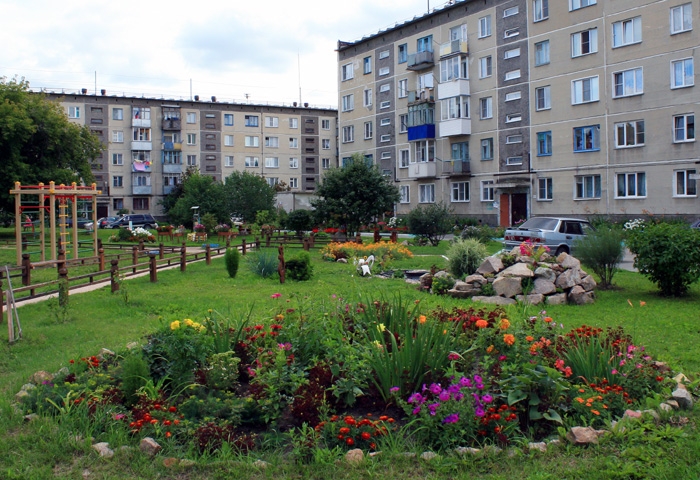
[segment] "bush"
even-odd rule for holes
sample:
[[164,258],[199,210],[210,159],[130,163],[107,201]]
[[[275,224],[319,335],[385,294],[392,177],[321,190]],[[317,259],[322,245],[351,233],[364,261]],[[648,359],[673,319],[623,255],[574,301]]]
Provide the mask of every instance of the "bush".
[[237,247],[236,247],[226,249],[225,257],[225,261],[226,269],[228,273],[231,278],[235,278],[239,267],[240,259],[240,253]]
[[638,271],[655,283],[659,287],[661,295],[678,297],[684,295],[692,284],[700,278],[700,231],[683,225],[663,223],[657,224],[645,222],[635,228],[628,230],[628,236],[627,245],[631,252],[636,255],[634,265]]
[[246,260],[250,271],[263,278],[267,278],[271,277],[276,273],[279,264],[277,254],[271,251],[261,251],[247,255]]
[[487,250],[485,245],[475,239],[458,239],[449,247],[446,253],[448,260],[448,270],[456,277],[461,278],[466,275],[471,275],[476,271],[487,255]]
[[286,261],[285,268],[287,275],[290,279],[300,281],[306,281],[311,279],[313,272],[313,268],[311,264],[311,260],[308,252],[301,252],[298,257]]
[[126,356],[122,364],[122,388],[126,401],[127,406],[133,405],[138,401],[138,397],[137,393],[139,389],[145,385],[150,377],[150,373],[148,365],[142,355],[138,354]]
[[452,212],[450,208],[442,202],[425,206],[420,206],[412,210],[408,215],[407,220],[410,232],[417,236],[419,240],[424,240],[436,247],[446,234],[451,232],[454,224]]
[[609,288],[612,284],[612,280],[619,264],[623,258],[624,252],[622,231],[618,229],[604,227],[578,240],[575,246],[576,257],[586,265],[592,268],[595,273],[600,277],[600,287],[604,289]]
[[217,226],[218,222],[216,216],[210,213],[206,213],[208,214],[203,215],[201,220],[201,224],[205,225],[206,232],[210,233],[215,231],[215,227]]
[[313,220],[311,212],[308,210],[299,209],[291,212],[288,216],[286,222],[286,229],[293,230],[299,234],[301,234],[305,231],[311,230],[313,226]]
[[486,225],[468,225],[462,230],[461,235],[461,239],[475,239],[479,241],[485,245],[492,240],[495,236],[494,229]]

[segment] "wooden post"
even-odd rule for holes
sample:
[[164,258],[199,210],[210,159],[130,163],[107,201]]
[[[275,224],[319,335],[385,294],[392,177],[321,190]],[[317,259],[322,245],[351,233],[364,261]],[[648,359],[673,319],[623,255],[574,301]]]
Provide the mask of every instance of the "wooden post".
[[102,239],[98,238],[97,243],[98,250],[103,248]]
[[303,241],[303,248],[305,251],[309,251],[310,247],[310,241],[308,238],[304,238]]
[[113,293],[119,290],[120,287],[119,282],[118,259],[112,259],[110,263],[111,263],[110,276],[111,274],[111,292]]
[[181,272],[185,272],[186,270],[186,244],[187,243],[183,242],[181,247],[180,254],[180,268]]
[[266,240],[266,247],[270,247],[271,241],[271,236],[272,235],[268,234],[264,237],[266,237],[265,242]]
[[284,284],[285,280],[285,276],[286,268],[285,270],[284,248],[281,244],[278,248],[278,271],[280,279],[280,284]]
[[310,241],[310,247],[315,247],[315,233],[313,232],[312,231],[309,237]]
[[139,243],[138,248],[140,251],[144,251],[145,249],[144,241],[143,239],[139,239]]
[[390,242],[393,243],[397,243],[397,231],[393,230],[391,233],[390,238]]
[[[132,264],[137,266],[138,262],[139,252],[139,247],[134,245],[132,248]],[[135,274],[137,270],[137,267],[133,267],[132,272]]]
[[242,239],[242,248],[241,253],[243,256],[246,255],[246,243],[245,239]]
[[161,242],[159,246],[159,259],[163,259],[164,257],[164,244]]
[[[59,293],[59,305],[62,307],[67,307],[69,300],[69,288],[68,271],[66,267],[65,258],[63,261],[59,261],[58,267]],[[61,255],[59,253],[59,258]]]
[[359,244],[362,244],[362,240],[360,232],[358,231],[356,234],[355,242]]
[[231,235],[227,235],[226,237],[226,241],[225,245],[227,249],[230,247],[231,239]]
[[207,265],[211,265],[211,245],[208,243],[207,242],[205,249],[205,255],[206,263]]
[[374,242],[375,243],[379,243],[381,239],[381,237],[378,229],[376,228],[375,227],[373,236]]
[[98,249],[99,270],[100,271],[104,271],[105,269],[105,260],[104,249],[100,246]]
[[156,254],[152,252],[149,252],[149,262],[150,282],[153,283],[157,283],[157,271]]
[[22,268],[23,266],[22,275],[22,285],[25,286],[31,285],[31,271],[32,267],[30,258],[30,254],[22,254]]

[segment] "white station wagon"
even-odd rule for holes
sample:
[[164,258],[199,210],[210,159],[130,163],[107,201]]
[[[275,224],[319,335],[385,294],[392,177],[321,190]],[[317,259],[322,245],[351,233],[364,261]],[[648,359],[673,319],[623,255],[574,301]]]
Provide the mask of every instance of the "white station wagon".
[[543,245],[549,248],[551,254],[558,255],[563,252],[572,253],[576,241],[591,232],[593,228],[588,221],[576,218],[558,217],[532,217],[520,225],[507,228],[504,235],[504,247],[508,252],[522,243],[529,241],[536,245]]

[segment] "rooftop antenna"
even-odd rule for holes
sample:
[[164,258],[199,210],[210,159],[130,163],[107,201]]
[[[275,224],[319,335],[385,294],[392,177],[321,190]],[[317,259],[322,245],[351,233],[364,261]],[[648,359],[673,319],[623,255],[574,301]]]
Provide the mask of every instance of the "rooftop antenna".
[[300,63],[300,55],[298,50],[298,75],[299,95],[299,105],[302,105],[302,97],[301,82]]
[[249,98],[249,94],[247,93],[244,94],[247,102],[248,102]]

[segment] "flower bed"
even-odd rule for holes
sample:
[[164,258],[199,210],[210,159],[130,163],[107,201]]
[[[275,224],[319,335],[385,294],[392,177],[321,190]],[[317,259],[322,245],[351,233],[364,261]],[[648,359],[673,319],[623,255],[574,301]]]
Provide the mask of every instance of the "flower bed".
[[321,252],[324,259],[335,261],[342,258],[365,257],[373,255],[377,258],[382,258],[386,255],[391,259],[397,259],[412,258],[413,254],[409,249],[402,245],[388,242],[383,242],[364,244],[360,244],[352,242],[332,242],[322,248]]

